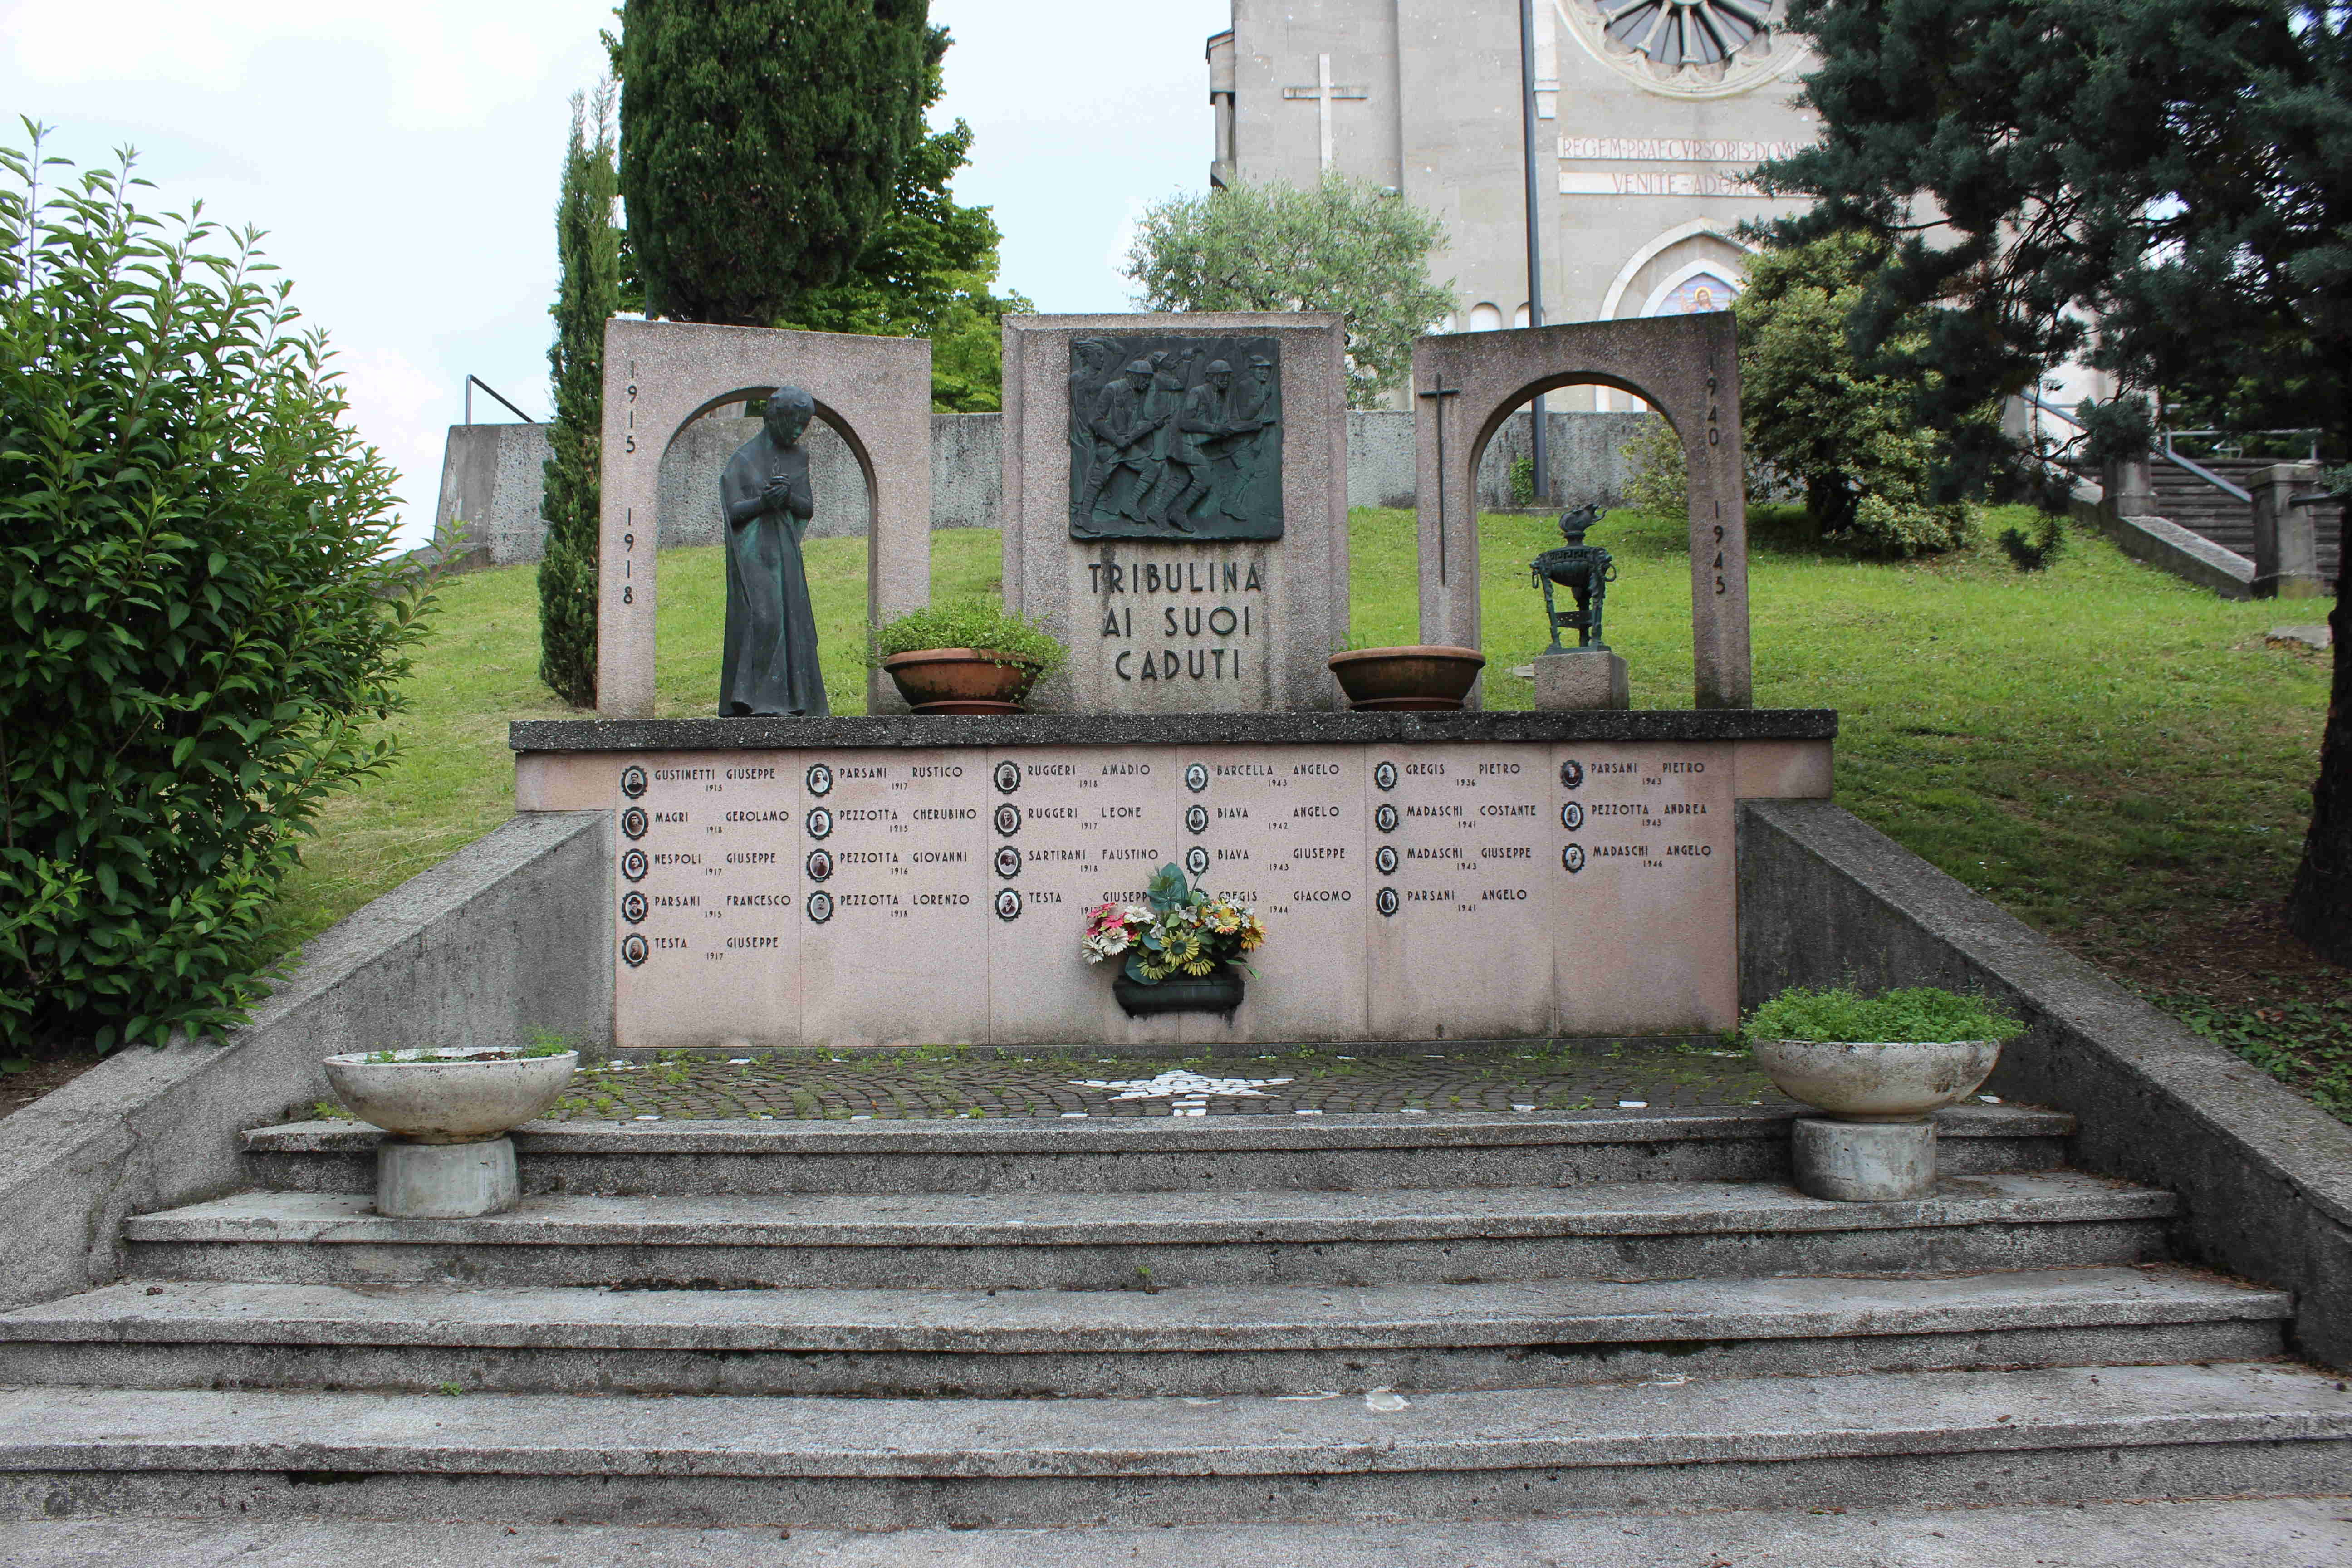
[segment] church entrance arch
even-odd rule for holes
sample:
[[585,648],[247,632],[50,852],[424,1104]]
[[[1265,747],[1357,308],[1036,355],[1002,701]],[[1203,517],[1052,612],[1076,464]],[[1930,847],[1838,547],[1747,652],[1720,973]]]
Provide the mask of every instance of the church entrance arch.
[[[597,712],[601,718],[648,718],[654,714],[659,462],[686,426],[715,408],[793,384],[812,395],[818,417],[842,437],[863,473],[868,501],[868,616],[882,622],[929,603],[930,344],[919,340],[615,319],[607,322],[604,374]],[[886,675],[868,675],[868,711],[904,710]]]
[[1421,635],[1423,642],[1478,647],[1481,637],[1475,475],[1486,445],[1511,413],[1537,395],[1569,385],[1592,384],[1631,393],[1658,410],[1681,437],[1688,466],[1696,707],[1745,708],[1752,705],[1744,480],[1735,326],[1727,311],[1702,314],[1585,322],[1507,331],[1423,337],[1413,353]]

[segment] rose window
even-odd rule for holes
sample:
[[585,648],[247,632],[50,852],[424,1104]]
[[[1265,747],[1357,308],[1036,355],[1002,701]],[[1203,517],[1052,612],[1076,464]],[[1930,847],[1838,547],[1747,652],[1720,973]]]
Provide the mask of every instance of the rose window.
[[1781,76],[1796,62],[1799,53],[1794,41],[1779,37],[1777,23],[1784,0],[1559,0],[1559,10],[1569,29],[1592,56],[1648,89],[1671,96],[1716,97],[1744,91]]

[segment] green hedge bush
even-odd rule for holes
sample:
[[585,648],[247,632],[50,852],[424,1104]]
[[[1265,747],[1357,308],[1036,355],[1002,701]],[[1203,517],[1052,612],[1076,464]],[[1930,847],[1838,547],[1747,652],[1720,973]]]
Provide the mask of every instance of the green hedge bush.
[[1956,994],[1936,987],[1897,988],[1873,995],[1844,987],[1785,989],[1754,1010],[1742,1031],[1745,1038],[1839,1042],[1953,1042],[1988,1039],[2005,1042],[2025,1033],[2025,1026],[1979,995]]
[[272,899],[314,814],[330,793],[388,763],[394,746],[369,728],[394,710],[431,584],[391,561],[393,472],[341,421],[346,408],[320,333],[297,331],[298,314],[254,242],[191,214],[166,220],[136,211],[130,161],[45,187],[59,165],[32,150],[0,149],[0,1054],[16,1058],[217,1030],[240,1020],[262,989],[253,958],[270,932]]

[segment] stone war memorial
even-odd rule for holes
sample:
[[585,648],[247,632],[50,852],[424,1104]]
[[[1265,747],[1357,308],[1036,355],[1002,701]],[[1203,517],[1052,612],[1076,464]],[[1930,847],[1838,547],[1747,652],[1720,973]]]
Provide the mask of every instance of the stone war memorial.
[[[1160,1564],[1865,1562],[2172,1563],[2345,1561],[2352,1365],[2352,1130],[2170,1021],[1831,803],[1835,713],[1753,706],[1737,343],[1722,313],[1425,337],[1413,356],[1418,593],[1420,643],[1351,648],[1341,323],[1305,314],[1008,318],[1004,337],[1001,615],[929,620],[929,346],[922,342],[613,319],[606,330],[598,713],[512,723],[516,817],[328,932],[232,1041],[120,1054],[22,1112],[0,1171],[0,1531],[47,1532],[52,1563],[290,1561],[389,1551],[422,1562]],[[1660,409],[1689,462],[1689,563],[1610,552],[1609,521],[1580,507],[1507,572],[1536,662],[1532,711],[1484,709],[1476,465],[1515,406],[1590,384]],[[864,714],[828,713],[813,611],[802,541],[845,483],[865,489],[873,674]],[[728,609],[690,718],[656,710],[662,615],[664,498],[686,495],[723,531]],[[1610,627],[1686,593],[1694,657],[1689,704],[1633,710]],[[1805,1022],[1808,988],[1945,986],[1958,1011],[1926,1040]],[[1026,710],[941,711],[898,685],[915,653],[1026,684]],[[891,626],[1013,626],[1066,658],[887,645]],[[658,469],[694,420],[743,404],[762,414],[697,446],[707,483],[664,489]],[[816,429],[856,464],[811,464]]]
[[[1715,437],[1692,463],[1700,709],[1682,711],[1349,712],[1325,660],[1345,642],[1348,579],[1340,331],[1336,317],[1014,318],[1007,322],[1005,598],[1070,647],[1066,674],[1018,716],[647,718],[628,670],[647,666],[657,581],[631,538],[646,528],[642,481],[684,420],[720,401],[789,385],[876,467],[875,613],[921,598],[925,535],[892,531],[892,436],[919,411],[908,345],[807,334],[614,322],[607,359],[617,450],[604,500],[607,700],[600,718],[515,726],[523,806],[610,812],[614,1040],[622,1048],[850,1048],[942,1044],[1235,1049],[1286,1044],[1710,1036],[1738,1023],[1737,803],[1827,794],[1833,715],[1748,709],[1741,491],[1708,482],[1739,471],[1727,319],[1699,317],[1547,331],[1535,358],[1435,360],[1422,384],[1459,387],[1426,419],[1434,491],[1475,470],[1475,447],[1529,391],[1601,374]],[[1144,903],[1153,874],[1171,864],[1203,890],[1256,909],[1271,934],[1230,1009],[1133,1014],[1077,949],[1087,910]],[[1475,647],[1476,547],[1457,510],[1423,534],[1424,621]],[[730,508],[758,510],[753,474]],[[775,509],[806,507],[775,479]],[[730,574],[730,683],[737,636]]]

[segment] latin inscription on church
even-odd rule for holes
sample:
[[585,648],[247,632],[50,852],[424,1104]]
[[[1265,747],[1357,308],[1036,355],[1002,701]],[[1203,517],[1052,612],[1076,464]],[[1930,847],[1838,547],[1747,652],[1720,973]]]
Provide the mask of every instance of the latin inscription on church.
[[1076,540],[1274,540],[1282,537],[1282,396],[1278,338],[1268,335],[1223,337],[1107,336],[1073,339],[1069,348],[1070,535]]
[[[1736,1011],[1729,747],[1518,745],[1014,748],[667,754],[617,767],[616,1016],[621,1044],[842,1045],[1017,1040],[1518,1038],[1566,1034],[1682,1034],[1727,1027]],[[1256,904],[1272,931],[1236,1019],[1127,1020],[1076,946],[1087,908],[1140,900],[1154,870],[1172,862],[1198,885]]]

